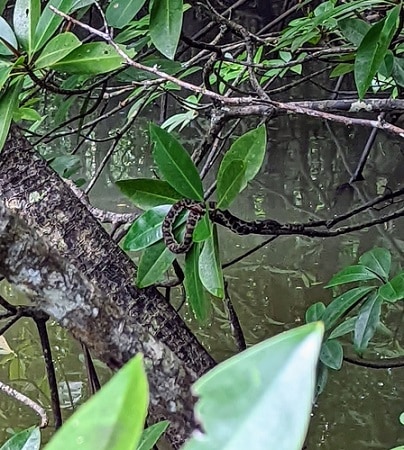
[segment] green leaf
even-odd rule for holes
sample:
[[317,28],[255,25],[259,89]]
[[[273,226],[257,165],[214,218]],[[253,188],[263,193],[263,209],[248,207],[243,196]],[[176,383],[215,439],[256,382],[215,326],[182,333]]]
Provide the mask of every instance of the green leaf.
[[330,74],[330,78],[333,78],[341,76],[351,72],[354,70],[354,65],[350,63],[340,63],[334,68]]
[[380,322],[381,305],[383,301],[382,297],[377,292],[373,292],[360,308],[355,326],[354,339],[354,345],[357,351],[360,352],[364,351],[367,347],[370,340],[373,337],[377,327]]
[[16,0],[13,15],[13,25],[18,41],[27,52],[28,56],[31,57],[34,46],[34,39],[36,27],[37,26],[41,10],[41,4],[40,0]]
[[354,331],[356,322],[357,316],[353,316],[355,317],[351,317],[340,324],[330,333],[329,339],[334,339],[345,335],[353,331]]
[[379,276],[382,280],[387,281],[389,276],[391,265],[391,255],[389,251],[384,248],[379,248],[377,247],[363,254],[359,259],[359,263],[375,273]]
[[360,19],[346,18],[338,22],[338,26],[340,29],[344,37],[353,44],[358,47],[369,30],[371,26],[366,22]]
[[245,449],[301,450],[303,446],[312,408],[317,362],[323,335],[323,325],[317,322],[282,333],[259,344],[225,361],[198,380],[193,387],[194,394],[200,397],[195,409],[198,417],[206,434],[199,433],[191,438],[184,446],[184,450]]
[[128,180],[121,180],[116,182],[116,184],[123,194],[129,198],[137,207],[144,210],[152,208],[156,206],[167,204],[173,204],[184,197],[176,191],[165,181],[148,179],[130,179]]
[[218,175],[217,184],[218,208],[227,209],[237,196],[245,182],[245,166],[242,160],[231,160],[225,167],[224,170],[220,171]]
[[150,286],[160,281],[175,259],[175,255],[171,251],[167,249],[163,241],[159,241],[146,249],[141,256],[137,273],[136,284],[138,287],[143,288]]
[[214,225],[212,235],[205,240],[199,260],[199,276],[205,289],[217,298],[224,298],[224,287],[223,274],[220,259],[217,235],[217,227]]
[[92,43],[84,44],[72,51],[65,57],[56,63],[51,65],[50,67],[60,72],[76,74],[83,74],[96,75],[106,73],[118,69],[124,65],[124,61],[120,55],[109,45],[103,42],[94,42]]
[[153,156],[156,163],[165,180],[177,191],[185,197],[203,202],[203,191],[202,182],[196,168],[189,155],[179,142],[170,134],[152,123],[150,125],[150,137],[154,144]]
[[325,303],[319,302],[316,303],[311,305],[306,311],[305,315],[305,319],[306,323],[308,323],[318,321],[322,319],[322,316],[326,308],[324,304]]
[[47,4],[39,19],[35,32],[34,45],[33,53],[35,53],[42,48],[55,33],[58,28],[64,19],[60,16],[51,11],[49,7],[52,6],[61,11],[69,14],[73,0],[50,0]]
[[38,427],[31,427],[15,434],[9,439],[1,446],[0,450],[39,450],[41,442],[41,436],[40,431]]
[[398,21],[401,5],[397,5],[387,13],[386,18],[372,26],[363,39],[358,49],[355,61],[355,68],[354,72],[356,85],[360,99],[362,99],[370,86],[373,79],[380,67],[384,59],[398,25]]
[[385,300],[389,302],[395,302],[404,299],[404,272],[401,272],[388,282],[384,285],[379,288],[379,295]]
[[13,65],[11,64],[5,64],[3,65],[1,61],[0,63],[0,91],[2,90],[5,84],[9,79],[9,76],[13,68]]
[[174,59],[182,27],[183,9],[183,0],[160,0],[151,2],[149,31],[151,39],[155,47],[165,56],[170,59]]
[[170,422],[166,420],[159,422],[150,426],[143,431],[140,441],[138,445],[137,450],[152,450],[154,446],[162,435],[166,430],[169,426]]
[[19,108],[14,112],[13,116],[13,120],[16,121],[22,120],[31,121],[38,121],[42,119],[42,116],[35,109],[31,108]]
[[109,25],[116,28],[123,28],[131,21],[144,5],[145,0],[112,0],[108,7],[106,11],[106,18]]
[[193,242],[202,242],[209,238],[212,234],[213,233],[212,229],[213,225],[209,217],[209,214],[205,214],[198,222],[197,225],[194,230],[192,237]]
[[123,244],[124,251],[137,251],[147,247],[162,239],[162,224],[167,214],[171,207],[171,205],[161,205],[148,210],[135,220],[129,229],[126,235]]
[[105,385],[73,414],[45,447],[45,450],[77,450],[79,441],[81,448],[88,450],[109,450],[132,449],[136,448],[141,436],[147,414],[148,402],[148,384],[141,354],[133,358]]
[[344,316],[346,312],[350,310],[353,307],[370,292],[376,288],[373,287],[357,287],[346,292],[332,300],[332,301],[327,307],[323,314],[322,319],[325,325],[325,329],[328,330],[332,328],[338,320]]
[[59,175],[63,177],[68,178],[76,172],[77,172],[81,165],[81,159],[78,155],[69,154],[67,155],[61,155],[56,157],[51,160],[50,165]]
[[320,360],[323,364],[332,369],[337,370],[341,369],[343,358],[343,350],[342,346],[339,341],[335,340],[327,340],[322,346],[320,354]]
[[202,244],[195,243],[187,253],[185,258],[184,279],[184,285],[188,303],[196,318],[200,322],[204,322],[208,318],[210,309],[210,303],[205,291],[199,275],[198,267],[200,255],[200,245]]
[[393,69],[392,73],[393,77],[397,84],[401,86],[402,88],[404,85],[404,58],[394,57],[393,62]]
[[96,0],[73,0],[70,10],[72,12],[77,10],[88,6],[94,4]]
[[353,265],[345,268],[334,276],[324,288],[328,288],[348,283],[359,281],[366,281],[374,279],[380,279],[377,275],[366,267],[362,265]]
[[14,53],[4,44],[3,40],[10,44],[14,49],[18,49],[18,45],[16,37],[12,29],[3,17],[0,17],[0,55],[11,55]]
[[43,50],[38,58],[35,63],[35,69],[40,69],[52,66],[53,65],[64,58],[75,49],[81,46],[81,42],[73,33],[69,32],[65,32],[56,36],[50,40]]
[[223,173],[228,165],[235,160],[240,160],[244,163],[245,169],[244,181],[239,192],[243,190],[246,187],[247,183],[253,179],[260,169],[266,152],[266,131],[265,124],[259,127],[246,133],[235,141],[224,156],[218,171],[218,179],[223,178]]
[[21,78],[8,88],[0,98],[0,152],[3,147],[8,135],[12,119],[14,113],[18,107],[19,101],[19,96],[22,86],[23,82],[23,78]]

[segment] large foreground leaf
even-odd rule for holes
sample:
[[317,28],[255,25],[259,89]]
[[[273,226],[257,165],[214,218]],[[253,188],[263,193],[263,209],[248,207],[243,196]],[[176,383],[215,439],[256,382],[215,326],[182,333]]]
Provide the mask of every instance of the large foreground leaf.
[[16,0],[13,15],[13,23],[15,32],[19,42],[27,52],[30,57],[34,46],[34,39],[36,27],[39,19],[41,8],[41,4],[40,0]]
[[184,450],[227,450],[256,449],[301,450],[305,439],[312,406],[317,362],[323,335],[323,324],[316,322],[280,334],[245,351],[221,364],[195,383],[193,390],[200,398],[196,406],[196,414],[206,434],[198,433],[185,445]]
[[45,448],[45,450],[76,450],[81,447],[86,450],[108,450],[135,449],[140,439],[147,413],[148,401],[148,384],[141,356],[137,356],[128,363],[96,394],[92,397],[73,414]]
[[6,442],[1,446],[0,450],[39,450],[41,442],[41,435],[38,427],[34,427],[19,432],[15,434]]
[[53,38],[49,42],[45,47],[38,58],[35,63],[35,68],[38,69],[49,67],[53,65],[64,58],[75,49],[81,46],[81,42],[74,34],[70,32],[66,32],[58,35]]
[[387,281],[389,276],[391,265],[391,254],[387,249],[383,248],[376,247],[360,256],[359,263],[364,266],[376,273],[382,280]]

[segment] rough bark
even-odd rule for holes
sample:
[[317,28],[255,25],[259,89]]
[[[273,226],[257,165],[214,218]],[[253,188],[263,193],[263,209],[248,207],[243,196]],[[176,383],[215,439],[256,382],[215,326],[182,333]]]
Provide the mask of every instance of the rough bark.
[[[176,448],[193,428],[192,410],[193,402],[189,389],[190,385],[202,374],[214,365],[213,361],[160,293],[154,288],[140,290],[132,285],[135,272],[134,264],[109,237],[105,231],[63,181],[55,174],[17,131],[13,128],[0,158],[0,194],[7,206],[13,210],[49,242],[56,243],[58,253],[72,266],[78,269],[93,287],[93,291],[104,295],[81,296],[79,301],[71,298],[54,296],[53,303],[41,301],[40,306],[91,348],[98,357],[114,369],[119,368],[139,351],[145,354],[151,393],[150,411],[153,421],[166,417],[173,422],[168,437]],[[43,296],[34,295],[37,300]]]

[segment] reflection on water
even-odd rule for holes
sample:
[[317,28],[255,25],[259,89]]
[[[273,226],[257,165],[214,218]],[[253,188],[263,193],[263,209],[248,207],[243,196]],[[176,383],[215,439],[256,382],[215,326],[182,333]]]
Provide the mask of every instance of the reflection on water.
[[[379,135],[364,174],[366,180],[358,183],[353,190],[342,188],[355,168],[368,135],[368,130],[347,128],[341,125],[327,126],[313,119],[280,117],[272,121],[268,127],[269,145],[263,169],[232,207],[232,212],[246,219],[273,218],[282,222],[304,222],[311,219],[328,218],[384,191],[387,186],[393,190],[401,184],[403,159],[399,145],[384,134]],[[252,255],[224,270],[232,301],[240,319],[247,342],[251,345],[277,333],[303,323],[306,308],[315,301],[330,301],[332,293],[321,287],[340,268],[355,261],[360,254],[376,245],[389,248],[397,260],[404,248],[399,220],[394,226],[387,224],[336,238],[314,239],[303,237],[278,238]],[[308,448],[341,449],[389,448],[404,441],[404,428],[398,425],[398,415],[404,409],[401,401],[404,391],[401,381],[404,371],[400,369],[378,371],[346,365],[342,370],[331,374],[326,390],[316,405],[308,439]],[[130,131],[91,192],[93,205],[116,211],[127,212],[132,208],[113,185],[117,179],[152,176],[152,160],[146,132],[147,119],[142,126],[138,125]],[[34,330],[23,323],[6,334],[13,349],[22,355],[26,372],[15,376],[25,391],[47,403],[48,394],[43,366],[39,360],[40,350],[34,347]],[[80,383],[84,380],[77,345],[68,340],[64,331],[51,326],[60,387],[70,386],[73,403],[88,392]],[[221,304],[215,300],[212,323],[201,329],[185,311],[180,311],[217,360],[224,360],[236,351]],[[260,236],[242,237],[220,230],[223,262],[230,261],[263,241]],[[26,426],[36,421],[32,413],[1,396],[2,437],[6,426]],[[83,176],[89,179],[104,156],[107,146],[101,143],[96,150],[88,148],[80,154]],[[188,149],[199,141],[204,128],[195,123],[181,136]],[[2,379],[9,379],[12,361],[0,366]],[[244,123],[240,134],[257,125]],[[25,377],[27,370],[36,379],[30,383]],[[98,137],[105,136],[109,130],[98,130]],[[362,218],[371,218],[372,212]]]

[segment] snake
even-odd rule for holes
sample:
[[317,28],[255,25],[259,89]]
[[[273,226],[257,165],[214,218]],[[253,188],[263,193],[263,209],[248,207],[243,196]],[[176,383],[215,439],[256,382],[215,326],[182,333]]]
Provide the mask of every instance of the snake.
[[[210,202],[206,203],[189,199],[183,199],[173,204],[165,217],[162,226],[162,235],[166,246],[172,253],[177,254],[185,253],[189,251],[193,243],[192,236],[196,226],[203,216],[207,213],[212,221],[229,229],[236,234],[243,235],[253,234],[268,235],[284,234],[302,231],[304,227],[300,224],[282,224],[273,219],[262,220],[246,221],[235,216],[230,211],[218,209],[215,202]],[[182,241],[178,242],[174,235],[174,225],[176,220],[183,211],[188,211],[188,215],[185,226],[185,232]]]

